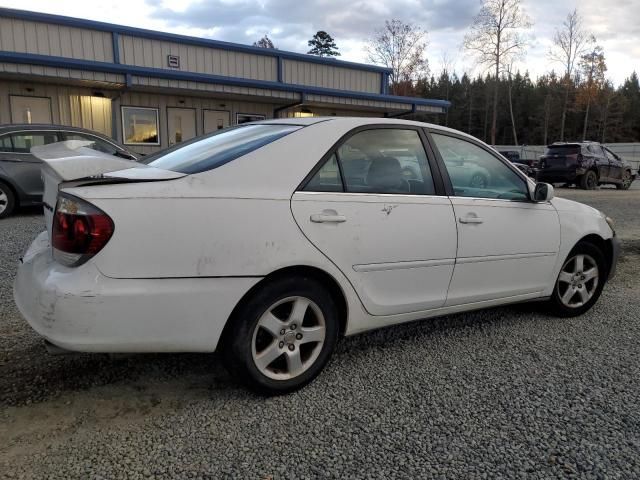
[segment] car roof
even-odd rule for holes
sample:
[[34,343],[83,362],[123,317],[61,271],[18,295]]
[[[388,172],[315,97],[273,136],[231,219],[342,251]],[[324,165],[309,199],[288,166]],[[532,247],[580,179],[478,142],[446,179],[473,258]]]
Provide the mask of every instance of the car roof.
[[83,128],[64,125],[50,124],[8,124],[0,126],[0,133],[17,130],[61,130],[74,131],[93,134],[97,136],[104,137],[104,135],[98,132]]
[[252,122],[249,124],[281,124],[305,126],[313,125],[323,122],[333,122],[354,128],[359,126],[374,125],[401,125],[414,126],[424,128],[428,128],[467,137],[477,141],[478,139],[461,131],[435,124],[417,121],[394,118],[374,117],[343,117],[331,116],[329,117],[286,118],[280,119],[271,119]]

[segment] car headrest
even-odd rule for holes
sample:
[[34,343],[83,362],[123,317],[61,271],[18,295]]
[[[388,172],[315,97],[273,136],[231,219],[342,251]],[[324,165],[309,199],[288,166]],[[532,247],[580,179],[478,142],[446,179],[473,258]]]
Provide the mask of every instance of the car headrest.
[[393,157],[382,157],[382,156],[373,160],[370,165],[367,175],[367,184],[372,187],[393,189],[397,189],[404,186],[405,180],[402,173],[402,168],[399,160]]

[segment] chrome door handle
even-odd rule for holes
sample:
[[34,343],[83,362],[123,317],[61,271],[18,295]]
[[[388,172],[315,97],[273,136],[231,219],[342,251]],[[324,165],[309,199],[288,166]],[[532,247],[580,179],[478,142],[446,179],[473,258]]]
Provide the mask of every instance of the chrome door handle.
[[459,217],[459,222],[463,224],[479,224],[483,223],[483,219],[479,217],[469,215],[465,217]]
[[336,213],[333,214],[324,213],[320,214],[312,214],[310,217],[311,222],[316,223],[341,223],[346,221],[346,217],[344,215],[340,215]]

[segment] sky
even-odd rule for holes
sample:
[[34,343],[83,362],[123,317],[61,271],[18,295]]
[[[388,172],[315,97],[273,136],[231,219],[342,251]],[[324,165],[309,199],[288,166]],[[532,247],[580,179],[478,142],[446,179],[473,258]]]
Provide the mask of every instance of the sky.
[[[267,33],[278,49],[304,53],[308,51],[307,42],[317,30],[325,30],[334,37],[344,60],[368,63],[365,46],[375,31],[384,25],[384,20],[394,18],[414,23],[428,32],[428,58],[432,73],[439,73],[445,57],[459,75],[464,71],[476,74],[485,72],[461,48],[462,39],[480,8],[480,0],[302,0],[1,0],[0,6],[63,15],[246,44],[251,44]],[[562,67],[550,61],[548,55],[555,29],[560,26],[567,14],[577,7],[586,25],[596,36],[598,44],[604,48],[609,77],[617,86],[636,69],[640,74],[640,0],[522,0],[523,7],[533,21],[530,31],[530,44],[526,56],[517,66],[522,71],[528,71],[533,78],[555,69],[561,71]]]

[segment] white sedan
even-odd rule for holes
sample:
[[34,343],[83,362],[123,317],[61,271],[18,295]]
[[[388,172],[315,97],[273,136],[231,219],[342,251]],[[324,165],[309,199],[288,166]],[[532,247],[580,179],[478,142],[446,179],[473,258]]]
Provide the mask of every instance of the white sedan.
[[[38,236],[21,260],[14,288],[15,302],[26,320],[54,349],[89,352],[209,352],[221,350],[227,366],[251,387],[267,393],[291,392],[312,380],[327,363],[340,336],[429,317],[525,301],[545,301],[551,311],[560,316],[580,315],[592,307],[615,270],[619,247],[610,219],[589,206],[553,197],[553,186],[534,183],[489,146],[461,132],[423,123],[390,119],[334,118],[269,120],[230,128],[182,144],[150,158],[146,166],[86,149],[77,140],[32,149],[44,162],[46,231]],[[452,159],[467,161],[488,173],[487,182],[475,186],[449,166]],[[409,180],[393,152],[399,152],[419,167]]]

